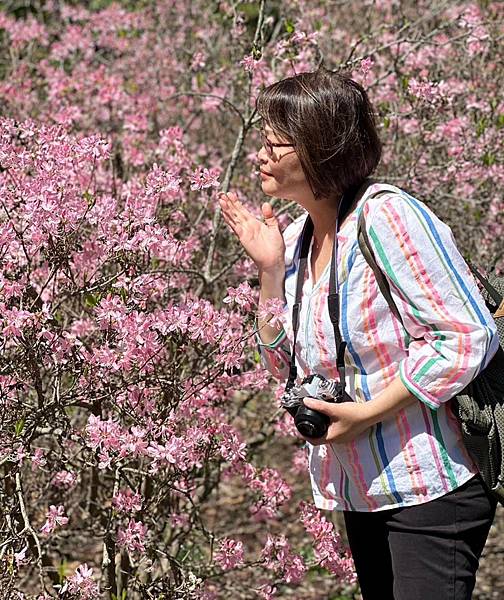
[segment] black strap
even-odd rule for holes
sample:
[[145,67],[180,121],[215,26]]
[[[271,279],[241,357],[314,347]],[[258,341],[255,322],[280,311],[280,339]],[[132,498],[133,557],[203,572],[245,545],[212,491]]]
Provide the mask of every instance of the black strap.
[[473,274],[481,283],[489,295],[498,307],[501,305],[504,299],[503,297],[490,283],[469,260],[465,259],[470,269]]
[[310,242],[313,234],[313,223],[308,215],[304,225],[301,236],[301,244],[298,275],[296,285],[295,299],[292,312],[293,342],[291,352],[291,356],[289,368],[289,375],[286,388],[287,390],[294,385],[297,375],[297,369],[295,363],[295,350],[297,338],[297,334],[299,325],[299,317],[301,306],[301,299],[304,280],[304,275],[308,258]]

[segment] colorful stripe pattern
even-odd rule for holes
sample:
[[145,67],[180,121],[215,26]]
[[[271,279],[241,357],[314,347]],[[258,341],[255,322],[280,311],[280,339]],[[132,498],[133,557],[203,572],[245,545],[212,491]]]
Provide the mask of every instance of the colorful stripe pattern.
[[[486,307],[468,267],[457,249],[450,230],[426,205],[394,186],[374,183],[367,191],[339,233],[340,329],[347,344],[346,361],[346,391],[358,402],[368,401],[380,394],[397,376],[419,401],[388,420],[377,424],[350,443],[315,446],[308,444],[310,477],[316,506],[324,509],[374,511],[426,502],[457,488],[477,472],[461,441],[460,430],[447,401],[467,385],[496,352],[498,343],[495,324]],[[299,378],[315,372],[337,380],[334,336],[327,309],[329,266],[313,286],[309,268],[304,285],[296,354]],[[264,364],[277,379],[286,379],[292,338],[291,313],[294,297],[299,251],[299,239],[306,214],[288,226],[284,233],[286,245],[285,315],[283,320],[284,330],[272,345],[258,344]],[[370,242],[379,265],[389,282],[392,295],[402,315],[404,327],[393,315],[379,289],[374,274],[362,255],[357,242],[357,219],[361,210],[365,211]],[[364,201],[378,191],[387,192]]]

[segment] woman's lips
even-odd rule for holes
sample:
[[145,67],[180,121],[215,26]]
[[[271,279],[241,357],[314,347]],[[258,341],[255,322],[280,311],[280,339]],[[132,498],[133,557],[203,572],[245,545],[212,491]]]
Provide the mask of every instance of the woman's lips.
[[270,173],[268,173],[262,170],[260,170],[261,175],[270,177],[274,176]]

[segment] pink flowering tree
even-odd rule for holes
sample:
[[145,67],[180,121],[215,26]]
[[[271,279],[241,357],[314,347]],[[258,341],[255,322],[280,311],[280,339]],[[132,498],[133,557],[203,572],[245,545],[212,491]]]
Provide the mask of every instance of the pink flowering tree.
[[[500,3],[358,1],[353,12],[322,2],[161,2],[61,2],[29,3],[0,9],[0,102],[3,108],[0,124],[0,496],[0,588],[11,598],[43,599],[148,598],[272,598],[293,587],[305,598],[319,598],[322,590],[356,592],[350,556],[332,521],[311,504],[305,452],[288,415],[279,408],[279,393],[259,363],[254,347],[254,312],[263,310],[278,315],[282,306],[257,307],[257,284],[253,266],[225,231],[218,212],[217,191],[233,188],[254,211],[263,199],[257,177],[258,122],[254,101],[260,87],[283,77],[324,64],[348,69],[367,86],[376,105],[386,150],[380,175],[424,199],[450,224],[461,247],[474,261],[504,269],[502,206],[503,165],[499,139],[504,125],[501,72],[497,67]],[[285,225],[296,209],[280,207]]]

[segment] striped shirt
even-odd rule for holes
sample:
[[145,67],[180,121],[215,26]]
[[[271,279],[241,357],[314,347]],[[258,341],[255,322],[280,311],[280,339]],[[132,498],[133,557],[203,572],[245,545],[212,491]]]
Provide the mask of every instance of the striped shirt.
[[[340,291],[340,331],[345,342],[346,390],[357,403],[374,399],[398,376],[418,401],[388,419],[376,424],[348,443],[333,443],[316,446],[306,443],[314,501],[319,508],[334,510],[376,511],[426,502],[452,491],[472,477],[477,471],[462,442],[459,423],[451,411],[448,400],[463,389],[491,359],[498,347],[496,326],[482,299],[477,284],[456,247],[451,231],[426,205],[394,186],[376,183],[369,187],[338,233],[338,271]],[[296,354],[299,380],[314,372],[337,381],[334,334],[327,308],[330,262],[314,286],[312,280],[310,247],[307,271],[304,282]],[[287,379],[292,331],[291,318],[299,259],[301,231],[307,214],[290,223],[283,234],[286,246],[285,311],[282,319],[283,329],[272,344],[258,344],[263,363],[275,378]],[[373,272],[363,257],[357,242],[357,219],[361,210],[365,211],[367,232],[377,263],[389,282],[392,296],[402,315],[403,325],[392,313],[379,289]],[[387,191],[375,197],[369,197],[379,191]]]

